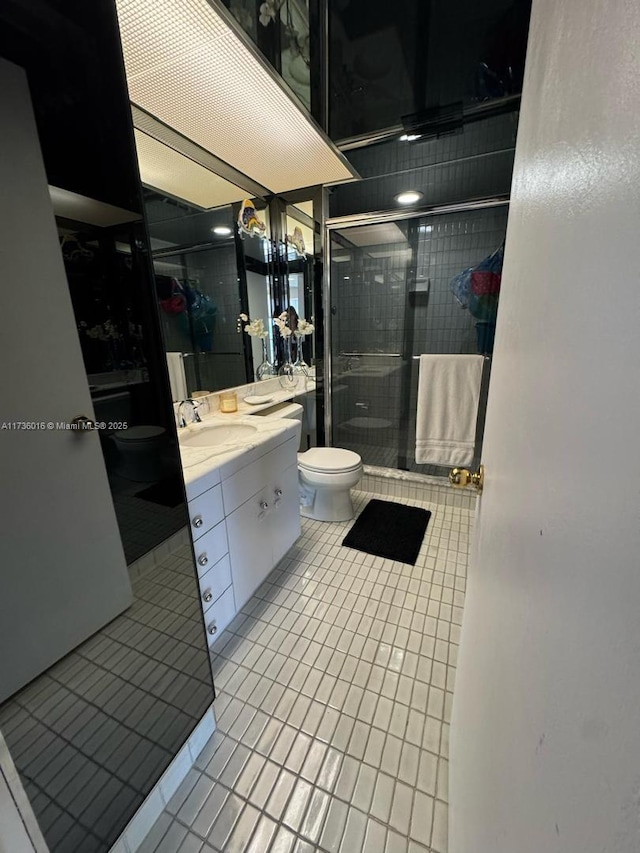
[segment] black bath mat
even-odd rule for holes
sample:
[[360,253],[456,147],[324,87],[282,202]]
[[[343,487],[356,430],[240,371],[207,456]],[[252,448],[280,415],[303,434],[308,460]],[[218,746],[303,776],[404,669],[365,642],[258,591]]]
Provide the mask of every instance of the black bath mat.
[[182,478],[180,474],[174,474],[136,493],[136,497],[168,507],[173,508],[184,502],[184,494]]
[[416,561],[432,512],[423,509],[391,502],[371,499],[342,542],[344,546],[385,558],[414,565]]

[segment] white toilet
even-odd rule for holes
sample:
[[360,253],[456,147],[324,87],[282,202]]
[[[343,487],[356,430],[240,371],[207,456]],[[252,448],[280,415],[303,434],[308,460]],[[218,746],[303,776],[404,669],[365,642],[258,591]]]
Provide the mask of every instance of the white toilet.
[[[139,425],[120,430],[106,428],[99,432],[106,458],[111,459],[116,474],[135,482],[154,482],[166,475],[165,464],[162,454],[167,441],[166,431],[163,427],[152,425]],[[96,420],[108,424],[130,422],[132,414],[131,396],[128,391],[111,394],[93,399],[93,405]],[[109,444],[116,449],[117,453],[110,452]]]
[[[321,521],[345,521],[353,518],[354,511],[350,493],[350,489],[355,487],[362,477],[363,469],[361,457],[357,453],[347,450],[330,447],[315,447],[298,454],[298,463],[300,494],[300,512],[302,516]],[[265,417],[290,418],[302,422],[303,410],[301,405],[293,403],[280,406]]]
[[111,436],[119,452],[120,462],[118,469],[118,474],[126,479],[136,482],[151,482],[159,480],[166,474],[165,465],[162,454],[166,441],[166,429],[153,425],[139,425],[116,431]]
[[345,521],[353,518],[354,512],[350,490],[356,486],[362,477],[363,469],[361,457],[353,451],[330,447],[316,447],[298,454],[298,465],[301,490],[301,516],[322,521]]

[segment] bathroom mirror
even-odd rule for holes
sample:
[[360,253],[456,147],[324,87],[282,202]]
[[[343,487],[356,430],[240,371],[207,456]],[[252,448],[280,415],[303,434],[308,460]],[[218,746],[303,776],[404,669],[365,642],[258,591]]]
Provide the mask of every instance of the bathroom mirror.
[[[180,200],[146,189],[145,206],[150,235],[158,306],[172,385],[172,400],[179,401],[200,392],[214,392],[277,375],[278,366],[286,359],[281,340],[272,319],[290,308],[293,323],[298,316],[313,324],[318,312],[315,302],[317,243],[313,193],[307,192],[303,200],[288,204],[285,198],[273,197],[268,204],[260,199],[250,200],[261,226],[251,230],[237,227],[244,202],[203,210]],[[318,333],[292,339],[292,358],[301,360],[313,375]],[[245,334],[240,314],[263,321],[266,338]]]
[[146,254],[141,250],[146,238],[141,221],[104,228],[58,216],[58,228],[63,260],[96,421],[108,425],[100,430],[99,437],[127,563],[131,564],[182,529],[187,519],[180,473],[180,458],[164,383],[162,354],[150,323],[150,296],[141,284],[149,285]]
[[[133,604],[106,625],[98,625],[87,639],[0,704],[0,729],[51,853],[104,853],[109,850],[211,705],[214,695],[196,574],[188,535],[174,419],[166,381],[166,363],[156,305],[118,28],[113,3],[47,0],[32,4],[9,0],[0,7],[0,58],[24,71],[20,112],[11,113],[3,96],[3,123],[29,142],[29,173],[38,184],[39,219],[21,213],[23,222],[52,221],[45,190],[47,182],[57,220],[60,249],[49,241],[49,257],[60,261],[58,285],[64,288],[63,263],[73,309],[66,312],[67,325],[55,328],[56,341],[71,353],[78,375],[86,384],[87,415],[111,425],[79,440],[103,449],[105,502],[112,498],[133,591]],[[73,592],[78,577],[63,559],[88,534],[78,522],[74,540],[57,549],[47,540],[50,558],[42,563],[43,580],[65,585],[77,614],[91,609],[87,598]],[[38,318],[52,301],[51,277],[32,272],[44,251],[42,236],[35,224],[22,228],[33,263],[13,285],[16,301],[26,280],[39,289]],[[35,643],[36,631],[65,635],[64,621],[53,604],[47,601],[46,620],[38,618],[35,589],[29,590],[15,612]],[[49,349],[35,320],[14,331],[14,362],[47,363]],[[61,475],[52,486],[43,467],[43,492],[61,507],[76,486]],[[0,601],[9,585],[21,567],[11,564],[0,579]],[[3,647],[16,660],[29,651],[16,642]],[[48,390],[38,386],[27,391],[36,401],[45,400]],[[33,538],[41,537],[47,517],[33,522]],[[4,216],[16,216],[21,199],[17,195]],[[104,545],[99,536],[91,545],[97,552]],[[32,107],[36,127],[26,121]],[[5,499],[15,484],[5,483]],[[4,246],[6,256],[18,248]],[[25,555],[33,543],[25,539]]]
[[[132,606],[0,705],[0,728],[51,853],[100,853],[111,846],[208,709],[214,697],[208,652],[203,628],[196,576],[186,524],[187,519],[175,429],[163,375],[164,357],[159,331],[153,324],[155,306],[144,231],[139,215],[131,214],[134,221],[106,227],[70,219],[70,209],[57,217],[60,245],[76,326],[58,333],[78,335],[96,421],[108,424],[98,435],[133,592]],[[75,196],[74,203],[100,209],[93,200]],[[138,427],[144,440],[127,440]],[[25,329],[25,347],[32,346]],[[55,192],[54,205],[61,212]]]
[[246,311],[250,291],[252,301],[267,319],[268,282],[266,274],[265,240],[246,235],[247,263],[234,235],[236,212],[231,205],[204,211],[186,203],[147,190],[145,197],[145,205],[151,241],[156,293],[164,342],[167,353],[174,402],[200,391],[212,392],[251,381],[254,360],[258,365],[260,352],[252,352],[238,326],[239,313]]
[[307,335],[296,334],[296,358],[307,367],[311,375],[315,375],[314,368],[316,357],[316,343],[317,337],[315,325],[317,319],[314,304],[314,261],[315,257],[314,240],[315,223],[313,200],[306,200],[293,204],[287,204],[286,211],[287,258],[287,275],[290,306],[294,309],[298,317],[304,319],[314,327],[312,332]]

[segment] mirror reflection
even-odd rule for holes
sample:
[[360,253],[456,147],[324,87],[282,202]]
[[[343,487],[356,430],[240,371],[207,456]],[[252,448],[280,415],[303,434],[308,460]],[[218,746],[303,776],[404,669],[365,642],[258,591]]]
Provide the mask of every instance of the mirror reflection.
[[[186,514],[177,448],[152,381],[157,368],[148,353],[153,341],[140,287],[143,260],[139,248],[143,234],[139,225],[99,228],[59,221],[60,244],[96,420],[108,424],[99,437],[123,548],[132,579],[133,605],[0,706],[0,727],[47,842],[53,853],[105,851],[112,844],[209,707],[213,699],[210,664],[205,643],[192,555],[186,530]],[[138,429],[140,442],[128,437]]]
[[157,390],[162,366],[149,352],[155,345],[147,319],[148,311],[139,279],[147,280],[146,258],[140,251],[145,232],[140,223],[102,228],[59,218],[60,244],[96,421],[107,425],[98,432],[127,563],[131,564],[185,526],[186,517],[178,451],[170,417]]
[[[313,198],[289,204],[276,197],[268,203],[257,198],[203,211],[189,203],[146,190],[145,205],[150,232],[156,293],[174,403],[226,389],[279,376],[288,365],[296,368],[295,388],[315,381],[316,341],[314,291],[314,261],[317,241]],[[284,334],[277,318],[284,317]]]
[[[253,271],[251,261],[246,266],[238,263],[238,248],[234,237],[235,219],[232,205],[204,211],[185,203],[147,191],[145,202],[152,247],[156,291],[174,401],[244,383],[253,371],[254,354],[246,348],[238,327],[238,318],[247,300],[247,287],[266,318],[270,313],[266,304],[269,295],[268,280]],[[265,240],[249,237],[248,241],[258,256],[256,264],[265,266]],[[262,360],[258,349],[255,353],[256,366]]]
[[2,463],[18,460],[22,476],[2,478],[1,502],[30,525],[26,535],[5,511],[2,546],[6,557],[0,579],[0,755],[4,766],[10,755],[51,853],[106,853],[210,709],[214,696],[197,579],[186,523],[185,497],[153,282],[119,36],[113,3],[45,0],[30,5],[11,0],[0,7],[0,120],[7,131],[0,139],[0,162],[19,188],[3,211],[3,259],[14,288],[23,296],[6,307],[7,365],[12,364],[13,387],[47,420],[53,409],[68,420],[80,415],[105,426],[78,437],[55,430],[36,436],[28,449],[3,433]]

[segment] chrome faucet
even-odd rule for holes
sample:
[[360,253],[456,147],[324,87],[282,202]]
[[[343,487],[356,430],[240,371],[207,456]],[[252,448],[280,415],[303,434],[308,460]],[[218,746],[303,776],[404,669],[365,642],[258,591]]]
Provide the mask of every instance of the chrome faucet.
[[198,412],[198,408],[199,404],[191,397],[180,402],[177,410],[179,425],[182,429],[187,426],[187,422],[182,412],[182,409],[185,404],[190,404],[192,411],[192,422],[201,423],[201,418]]

